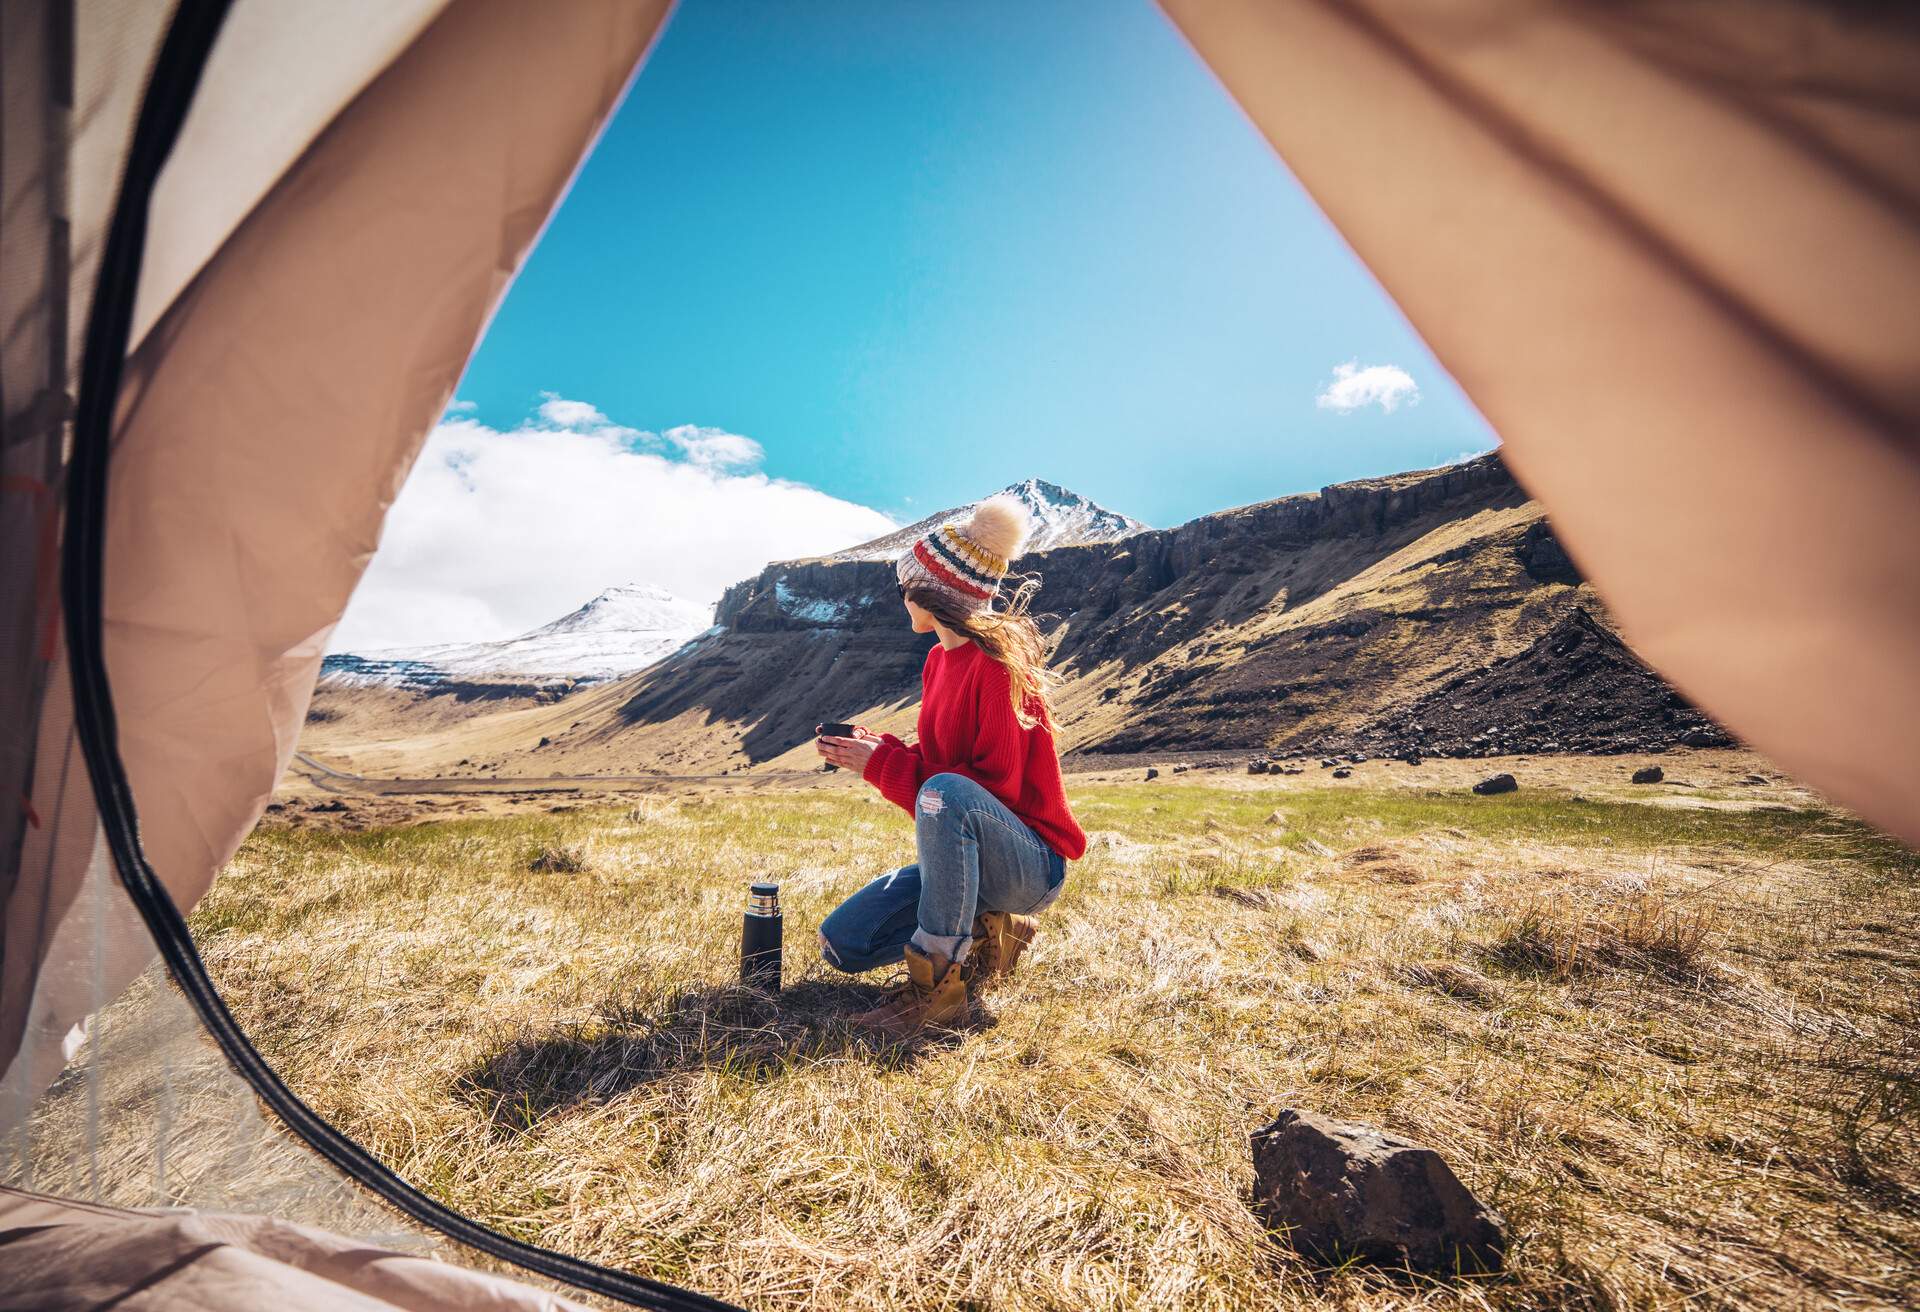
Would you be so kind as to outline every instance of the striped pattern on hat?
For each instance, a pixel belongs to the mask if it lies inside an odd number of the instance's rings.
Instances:
[[[898,560],[895,571],[903,587],[930,589],[944,593],[969,613],[986,607],[995,596],[1013,561],[1021,553],[1031,528],[1031,518],[1023,505],[1010,496],[997,496],[980,503],[966,524],[946,524],[918,539]]]

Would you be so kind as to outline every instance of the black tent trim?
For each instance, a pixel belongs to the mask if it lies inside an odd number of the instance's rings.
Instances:
[[[104,660],[102,610],[107,483],[113,419],[129,338],[154,186],[173,149],[230,6],[230,0],[181,0],[155,63],[135,127],[103,254],[85,335],[67,486],[61,598],[68,635],[75,723],[105,833],[122,883],[140,912],[175,981],[236,1071],[298,1137],[342,1172],[411,1218],[463,1244],[545,1276],[628,1304],[671,1312],[740,1312],[737,1306],[631,1273],[617,1271],[504,1236],[421,1193],[306,1105],[278,1076],[233,1017],[196,952],[184,917],[152,871],[139,840],[136,808],[119,752],[116,717]]]

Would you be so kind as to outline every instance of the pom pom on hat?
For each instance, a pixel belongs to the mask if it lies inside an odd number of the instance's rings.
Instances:
[[[917,540],[897,561],[896,574],[903,587],[939,591],[969,613],[989,606],[1012,562],[1023,553],[1031,532],[1031,515],[1017,498],[1002,493],[978,503],[968,521],[941,526]]]
[[[976,506],[971,518],[961,531],[967,539],[1004,561],[1011,562],[1022,554],[1031,531],[1031,516],[1023,504],[1012,496],[1001,494],[984,500]]]

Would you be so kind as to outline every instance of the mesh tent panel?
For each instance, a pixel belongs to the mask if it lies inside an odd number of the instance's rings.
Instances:
[[[6,330],[0,352],[0,501],[6,553],[0,555],[0,697],[9,730],[0,736],[0,896],[6,910],[0,986],[0,1127],[13,1125],[63,1055],[62,1044],[86,1008],[59,998],[75,970],[70,957],[50,951],[92,859],[97,830],[92,795],[74,742],[57,589],[57,531],[78,348],[119,175],[154,54],[172,13],[171,5],[103,2],[77,6],[66,0],[26,0],[0,7],[5,104],[0,116],[0,310]],[[151,947],[124,960],[133,972],[151,958]],[[52,962],[58,973],[41,979],[42,966]]]

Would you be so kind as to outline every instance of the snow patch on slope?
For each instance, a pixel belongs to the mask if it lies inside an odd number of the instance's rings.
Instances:
[[[776,602],[780,610],[789,617],[808,622],[824,624],[836,624],[845,619],[849,612],[849,603],[818,598],[805,598],[795,595],[783,577],[775,582]]]

